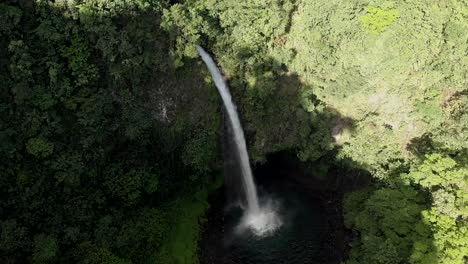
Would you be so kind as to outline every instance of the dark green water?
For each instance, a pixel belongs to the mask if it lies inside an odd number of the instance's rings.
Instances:
[[[200,264],[330,264],[338,264],[346,258],[350,236],[344,226],[341,207],[343,190],[349,183],[345,181],[337,181],[342,176],[351,173],[337,169],[330,169],[326,177],[322,178],[316,177],[310,173],[307,167],[295,158],[288,155],[279,154],[269,157],[267,162],[254,168],[255,180],[257,184],[260,202],[270,199],[279,203],[277,212],[283,224],[272,236],[259,237],[250,232],[239,232],[239,224],[242,219],[242,209],[230,206],[230,201],[238,201],[235,182],[236,170],[226,170],[226,185],[211,196],[209,209],[200,242],[199,254]]]
[[[301,264],[312,263],[321,263],[320,246],[326,219],[320,217],[321,213],[321,207],[313,201],[311,197],[305,192],[293,186],[284,185],[275,187],[270,185],[267,189],[267,193],[272,193],[275,201],[279,202],[278,214],[284,224],[271,235],[263,237],[259,237],[247,230],[243,232],[239,232],[238,225],[241,220],[242,212],[240,209],[232,209],[227,212],[225,219],[226,231],[224,237],[224,245],[226,254],[232,263],[252,264],[275,263]]]

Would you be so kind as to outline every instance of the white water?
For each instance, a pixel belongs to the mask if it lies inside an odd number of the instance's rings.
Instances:
[[[220,71],[211,57],[202,47],[196,46],[197,50],[210,71],[216,86],[221,96],[228,114],[231,126],[233,130],[234,137],[234,141],[241,167],[242,180],[242,184],[245,195],[245,199],[247,203],[247,208],[242,221],[241,226],[251,229],[256,234],[260,236],[268,234],[277,229],[282,223],[271,206],[260,207],[256,188],[252,174],[244,135],[235,104],[233,103],[231,95]]]

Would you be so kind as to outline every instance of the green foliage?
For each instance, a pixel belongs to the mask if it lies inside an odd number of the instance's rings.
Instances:
[[[410,258],[415,259],[412,255],[413,247],[417,246],[426,248],[430,253],[431,245],[431,230],[423,221],[421,217],[421,211],[426,208],[425,204],[424,197],[411,187],[403,186],[398,186],[395,188],[384,188],[365,193],[359,192],[352,193],[346,198],[345,209],[345,222],[348,227],[359,232],[360,239],[354,243],[350,258],[349,263],[396,263],[405,262]]]
[[[114,166],[105,171],[104,184],[108,189],[110,194],[117,199],[121,201],[123,205],[129,206],[133,206],[139,203],[145,193],[151,194],[157,191],[158,179],[159,174],[152,174],[148,168],[134,168],[127,172],[124,172],[121,167]]]
[[[288,31],[275,51],[282,54],[279,58],[290,70],[298,74],[301,80],[307,84],[303,92],[312,93],[327,106],[336,110],[340,115],[354,120],[353,128],[339,154],[341,158],[352,160],[381,179],[389,178],[395,168],[404,167],[415,157],[408,153],[410,141],[427,135],[434,143],[432,147],[455,155],[466,150],[465,138],[467,126],[463,114],[453,115],[450,109],[458,109],[466,96],[466,73],[458,70],[466,66],[467,37],[459,32],[468,32],[467,24],[460,21],[466,20],[466,10],[461,1],[453,1],[448,5],[420,1],[402,2],[374,1],[354,2],[328,1],[324,2],[298,1],[297,10],[293,13]],[[450,30],[446,30],[444,25],[454,25]],[[367,30],[379,34],[367,34]],[[283,56],[291,53],[291,57]]]
[[[465,263],[468,255],[468,249],[467,251],[468,242],[466,238],[468,234],[468,226],[465,220],[457,220],[440,213],[433,209],[431,211],[422,213],[426,221],[430,222],[434,235],[434,243],[437,253],[437,258],[439,263],[448,263],[461,264]]]
[[[46,140],[46,139],[38,137],[39,138],[33,138],[29,140],[28,141],[26,145],[27,152],[39,158],[44,158],[49,156],[53,153],[54,145]]]
[[[0,239],[0,246],[2,254],[10,254],[22,248],[28,244],[27,230],[16,222],[15,220],[6,220],[1,222],[0,226],[1,230]]]
[[[162,249],[156,258],[158,263],[167,263],[182,264],[191,263],[195,264],[198,263],[197,252],[197,243],[200,237],[200,230],[199,225],[204,213],[208,209],[207,196],[207,189],[199,191],[194,197],[189,197],[189,199],[176,201],[171,207],[172,207],[171,211],[173,222],[167,238]]]
[[[247,59],[246,63],[252,66],[258,62],[263,61],[261,52],[278,36],[286,31],[288,21],[287,17],[294,7],[292,1],[278,1],[270,0],[266,1],[252,0],[237,2],[223,0],[218,2],[208,1],[196,1],[190,0],[180,4],[176,4],[165,10],[163,27],[172,33],[176,43],[174,53],[178,58],[185,56],[194,57],[198,56],[193,44],[199,44],[209,41],[222,48],[227,48],[228,52],[221,53],[219,57],[223,62],[239,64],[239,58],[235,55],[240,55]],[[245,53],[244,49],[248,49],[252,52]],[[234,70],[230,66],[225,70]]]
[[[87,248],[88,251],[89,249],[92,253],[87,256],[82,262],[84,264],[131,264],[131,262],[118,257],[112,254],[108,249],[104,248]]]
[[[468,180],[468,168],[465,164],[461,164],[451,158],[438,154],[432,154],[426,156],[422,164],[415,166],[411,169],[410,173],[403,175],[404,178],[430,191],[432,198],[432,209],[423,213],[424,218],[431,224],[434,234],[434,243],[441,263],[464,263],[468,254],[468,242],[466,238],[468,234],[468,226],[467,222],[468,216],[468,188],[467,184]]]
[[[194,45],[195,43],[199,43],[205,36],[213,36],[219,33],[215,20],[207,9],[208,4],[203,1],[187,1],[187,3],[181,4],[176,4],[167,9],[164,10],[163,22],[161,25],[165,30],[171,33],[171,37],[175,44],[175,48],[172,52],[172,56],[176,57],[176,66],[180,66],[183,65],[182,58],[186,56],[193,58],[197,56],[197,52]]]
[[[409,174],[404,175],[405,178],[410,180],[411,182],[429,190],[432,191],[433,201],[434,208],[454,219],[461,217],[463,219],[468,219],[468,204],[466,198],[468,195],[467,183],[468,177],[468,168],[465,166],[459,166],[456,161],[448,157],[438,154],[433,154],[431,155],[427,155],[423,163],[412,169]]]
[[[21,11],[20,9],[1,2],[0,7],[0,36],[7,36],[12,33],[12,32],[16,26],[17,26],[21,19]]]
[[[367,14],[361,17],[360,16],[360,20],[364,29],[372,33],[376,33],[377,34],[382,32],[398,18],[399,14],[398,10],[392,8],[393,4],[390,2],[385,2],[382,7],[370,6],[366,9]]]
[[[36,1],[11,2],[0,3],[0,79],[3,85],[0,91],[0,154],[2,158],[0,162],[0,211],[5,213],[0,217],[0,263],[155,263],[169,239],[174,244],[186,243],[192,252],[191,259],[195,259],[199,220],[206,208],[206,194],[197,200],[200,206],[176,201],[190,201],[197,189],[204,189],[217,165],[217,143],[220,121],[219,106],[203,79],[208,74],[195,65],[173,69],[174,61],[166,55],[173,48],[168,34],[161,29],[163,6],[167,7],[166,1]],[[176,222],[195,230],[188,241],[186,236],[172,236],[171,224]],[[198,209],[184,221],[175,211],[192,213],[191,208]]]
[[[439,154],[433,154],[427,156],[422,163],[413,166],[408,174],[402,174],[401,181],[411,185],[396,184],[392,187],[385,187],[375,190],[355,192],[350,194],[345,201],[345,221],[347,226],[358,232],[359,240],[354,243],[349,263],[464,263],[468,255],[466,238],[467,230],[466,199],[468,192],[466,185],[468,174],[467,166],[459,166],[455,160]],[[426,190],[431,195],[431,199],[427,199],[422,190]]]
[[[55,237],[48,235],[40,234],[34,237],[34,247],[32,259],[32,263],[51,263],[58,254],[58,249],[59,251],[57,240]]]

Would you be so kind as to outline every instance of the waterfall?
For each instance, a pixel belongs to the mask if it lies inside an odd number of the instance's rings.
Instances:
[[[255,215],[259,213],[259,204],[255,185],[249,161],[249,158],[244,135],[235,104],[233,103],[232,98],[226,83],[224,80],[222,75],[212,58],[199,46],[196,47],[203,60],[207,66],[214,80],[216,86],[221,96],[228,114],[229,119],[232,129],[233,129],[234,141],[241,167],[242,181],[242,185],[245,193],[248,213]]]
[[[281,222],[272,206],[270,202],[264,207],[261,208],[259,202],[250,164],[244,135],[235,104],[233,103],[232,98],[227,85],[220,71],[211,57],[202,47],[196,46],[198,52],[207,66],[211,74],[217,88],[226,108],[231,126],[233,130],[234,141],[241,168],[241,179],[247,205],[247,209],[240,227],[246,227],[253,230],[258,235],[264,235],[270,233],[278,228],[281,224]]]

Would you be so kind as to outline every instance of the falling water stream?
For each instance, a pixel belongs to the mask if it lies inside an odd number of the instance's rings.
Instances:
[[[247,207],[239,226],[239,230],[249,229],[259,236],[270,234],[281,225],[280,219],[277,215],[273,204],[270,202],[262,206],[260,205],[255,184],[253,177],[243,131],[235,105],[233,101],[227,85],[220,71],[211,57],[201,46],[196,46],[197,50],[210,71],[215,84],[221,96],[228,114],[231,127],[233,131],[234,141],[241,168],[241,179]]]

